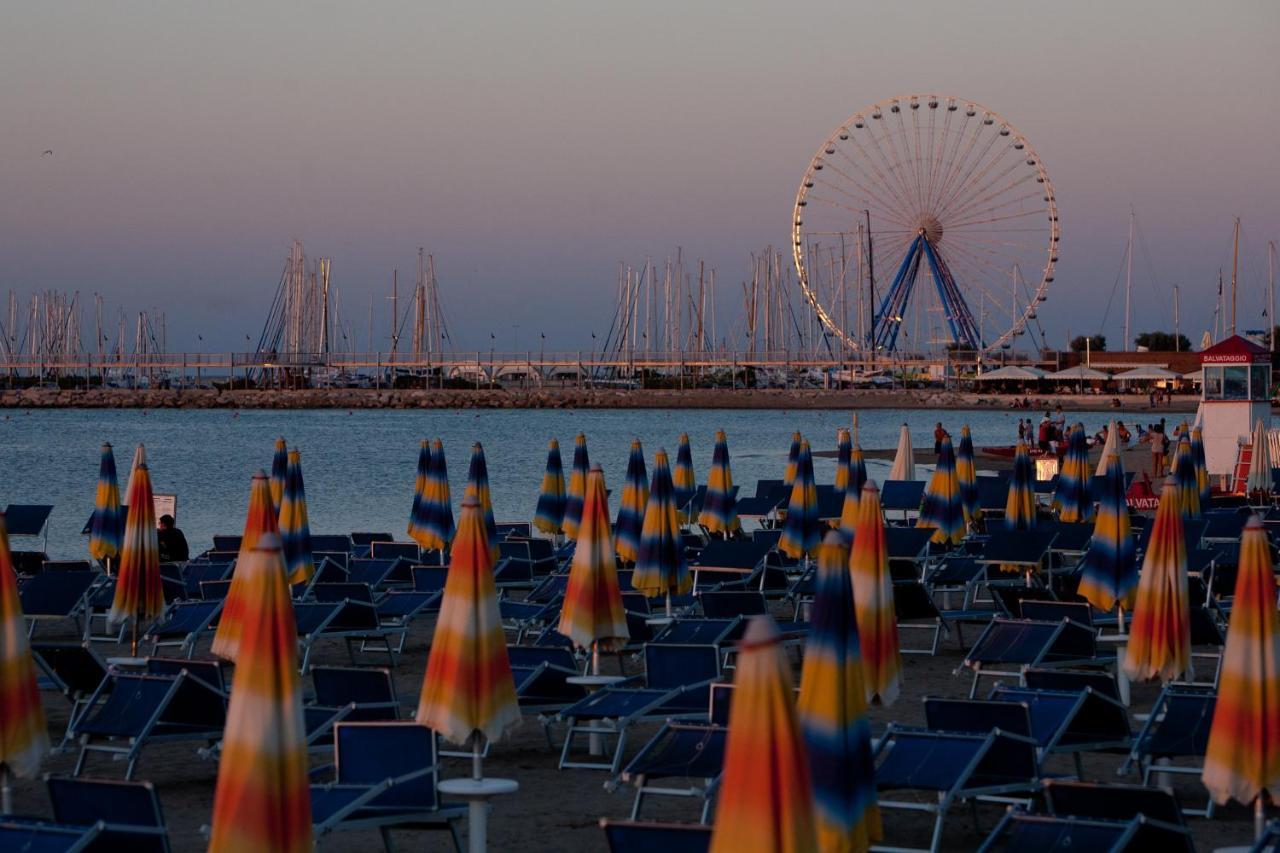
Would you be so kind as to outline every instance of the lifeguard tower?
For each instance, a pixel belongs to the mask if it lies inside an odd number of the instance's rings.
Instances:
[[[1201,352],[1200,357],[1203,373],[1202,396],[1197,419],[1201,424],[1208,472],[1213,477],[1225,478],[1233,474],[1241,445],[1249,443],[1254,424],[1259,418],[1269,429],[1270,423],[1271,360],[1268,350],[1238,335],[1233,335]]]

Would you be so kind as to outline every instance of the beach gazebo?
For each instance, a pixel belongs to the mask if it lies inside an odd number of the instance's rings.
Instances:
[[[1025,383],[1038,381],[1047,375],[1044,371],[1029,365],[1007,365],[996,369],[981,373],[974,377],[974,381],[983,382],[998,382]]]
[[[1111,375],[1083,364],[1079,364],[1068,368],[1044,375],[1045,380],[1056,382],[1070,382],[1078,384],[1082,392],[1084,383],[1106,382],[1112,379]]]

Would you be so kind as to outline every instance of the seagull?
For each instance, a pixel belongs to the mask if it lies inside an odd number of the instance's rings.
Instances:
[[[44,150],[41,156],[52,156],[54,152],[53,151],[52,149],[47,149],[45,150]]]

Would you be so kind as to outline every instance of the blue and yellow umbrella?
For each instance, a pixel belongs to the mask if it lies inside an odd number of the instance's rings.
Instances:
[[[562,532],[566,507],[565,482],[559,445],[557,439],[550,439],[546,466],[533,522],[538,530],[554,536]]]
[[[443,551],[448,548],[454,536],[455,529],[446,459],[441,440],[437,438],[432,442],[429,474],[427,482],[427,490],[423,500],[423,508],[426,518],[422,538],[414,537],[423,548],[434,549]]]
[[[1012,531],[1032,529],[1036,523],[1036,515],[1034,489],[1034,473],[1027,445],[1020,440],[1016,447],[1013,467],[1006,500],[1004,523],[1005,528]],[[1024,571],[1023,567],[1012,564],[1001,564],[1001,570],[1007,572],[1019,572]]]
[[[426,498],[430,474],[431,458],[431,450],[430,443],[424,439],[420,443],[412,506],[407,531],[408,535],[423,547],[430,547],[423,543],[430,540],[428,525],[429,520],[426,508]]]
[[[1070,433],[1051,506],[1057,510],[1059,521],[1074,523],[1091,521],[1093,514],[1093,505],[1089,487],[1088,450],[1083,424],[1077,423]]]
[[[1184,433],[1178,444],[1173,471],[1173,476],[1177,491],[1180,511],[1184,519],[1197,519],[1201,516],[1200,485],[1198,480],[1194,455],[1189,438]]]
[[[739,529],[741,524],[738,516],[726,434],[722,429],[717,431],[707,488],[699,521],[709,532],[727,535]]]
[[[793,434],[788,454],[787,464],[784,473],[783,484],[789,489],[793,486],[797,471],[800,448],[802,437],[800,432],[796,430]]]
[[[580,432],[576,437],[572,464],[568,486],[563,524],[563,532],[567,538],[576,540],[583,510],[587,478],[590,466],[585,435]]]
[[[960,441],[956,451],[956,470],[960,491],[961,501],[965,516],[971,523],[979,519],[981,512],[981,505],[978,487],[973,443],[969,426],[962,426]]]
[[[695,470],[693,466],[690,442],[688,434],[682,432],[679,438],[675,465],[672,474],[674,497],[677,507],[677,517],[682,525],[688,522],[688,513],[678,508],[686,507],[697,489]]]
[[[1211,482],[1208,472],[1202,430],[1198,427],[1191,429],[1191,450],[1196,472],[1196,477],[1199,488],[1200,505],[1202,511],[1209,509],[1212,496]]]
[[[813,472],[811,451],[807,440],[801,439],[796,465],[796,470],[782,533],[777,547],[793,559],[815,552],[821,537],[821,528],[818,513],[817,491]]]
[[[103,443],[101,450],[100,468],[95,499],[95,506],[91,522],[89,549],[92,558],[105,562],[111,558],[119,556],[123,538],[123,515],[113,449],[111,443]]]
[[[1124,610],[1131,610],[1138,583],[1138,568],[1136,560],[1136,546],[1132,536],[1129,513],[1126,501],[1125,475],[1119,455],[1114,453],[1107,456],[1092,539],[1084,559],[1078,593],[1099,610],[1108,611],[1117,606]]]
[[[849,431],[841,427],[837,432],[837,457],[834,478],[834,490],[841,494],[845,493],[849,484],[849,476],[852,454],[852,443]]]
[[[666,451],[660,449],[655,456],[651,482],[632,582],[634,588],[650,597],[666,596],[667,616],[670,616],[670,596],[689,593],[693,586],[685,559],[684,548],[676,516],[673,485]]]
[[[954,449],[950,437],[944,436],[941,441],[938,461],[924,492],[922,507],[916,526],[936,529],[930,541],[939,544],[959,544],[964,538],[966,530],[966,518],[961,499],[959,480],[957,474]]]
[[[496,566],[498,554],[498,536],[493,511],[485,455],[481,443],[477,442],[473,445],[473,453],[470,461],[466,491],[464,495],[469,494],[474,495],[478,502],[490,545],[491,555]]]
[[[300,452],[295,449],[290,451],[286,483],[279,514],[279,528],[288,583],[292,585],[306,582],[311,578],[315,570],[305,491],[300,460]]]
[[[271,463],[269,484],[271,497],[275,509],[278,513],[284,492],[288,466],[288,451],[286,441],[282,436],[275,440],[273,459]]]
[[[637,558],[649,491],[647,475],[641,442],[637,437],[632,443],[614,531],[616,551],[622,560],[634,562]]]

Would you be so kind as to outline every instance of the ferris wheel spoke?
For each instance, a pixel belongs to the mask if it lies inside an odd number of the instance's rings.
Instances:
[[[899,131],[906,162],[911,174],[911,185],[916,206],[921,213],[925,212],[923,193],[923,186],[920,157],[920,142],[918,122],[918,104],[914,109],[908,104],[905,109],[911,112],[912,128],[909,134],[903,116],[903,108],[899,108],[898,117]]]
[[[910,219],[903,208],[898,204],[885,205],[886,198],[882,195],[878,197],[870,188],[865,186],[854,175],[843,169],[829,164],[825,167],[835,174],[843,177],[864,193],[864,197],[858,197],[844,190],[839,191],[858,202],[861,208],[869,209],[879,207],[891,207],[899,222],[904,224]],[[835,187],[834,183],[825,178],[822,183],[828,186]]]
[[[883,117],[878,120],[873,119],[873,124],[868,124],[871,141],[890,175],[894,177],[897,188],[897,194],[914,218],[919,214],[912,206],[912,195],[903,172],[900,153],[893,142],[887,127],[887,123]],[[884,150],[886,146],[890,148],[894,155],[891,160]],[[879,132],[874,128],[879,125]]]
[[[989,157],[999,138],[996,134],[986,139],[979,150],[966,159],[963,172],[957,179],[944,197],[938,202],[938,210],[943,211],[952,205],[957,197],[970,192],[974,182],[980,180],[983,173],[989,168],[988,163],[999,159],[999,153],[994,157]],[[980,124],[979,129],[975,134],[980,140],[982,135],[981,129],[985,125]]]
[[[939,210],[957,185],[963,180],[975,158],[975,152],[982,140],[982,123],[973,124],[973,118],[966,113],[965,120],[957,133],[951,157],[947,164],[947,174],[930,203],[932,210]]]
[[[870,166],[871,176],[874,182],[879,185],[878,196],[881,204],[892,207],[903,221],[911,218],[903,203],[900,195],[890,184],[890,179],[856,138],[851,133],[850,140],[862,156],[865,163]],[[871,197],[876,197],[877,191],[865,186],[863,182],[852,177],[850,171],[841,169],[840,174],[848,174],[854,183]],[[859,165],[844,149],[839,149],[838,153],[852,168],[857,169]]]
[[[1002,205],[990,207],[980,211],[972,211],[969,215],[977,217],[949,225],[950,229],[964,228],[973,225],[988,225],[1000,222],[1019,220],[1034,217],[1043,217],[1046,213],[1042,210],[1023,210],[996,216],[990,215],[1002,208],[1014,203],[1023,202],[1031,198],[1039,197],[1038,192],[1030,195],[1020,197]]]
[[[1015,192],[1021,187],[1029,182],[1034,184],[1036,177],[1034,173],[1023,172],[1022,176],[1016,176],[1020,164],[1013,163],[990,177],[980,188],[975,188],[969,198],[938,214],[944,221],[964,217],[967,211],[978,206]],[[1040,193],[1036,192],[1031,198]]]

